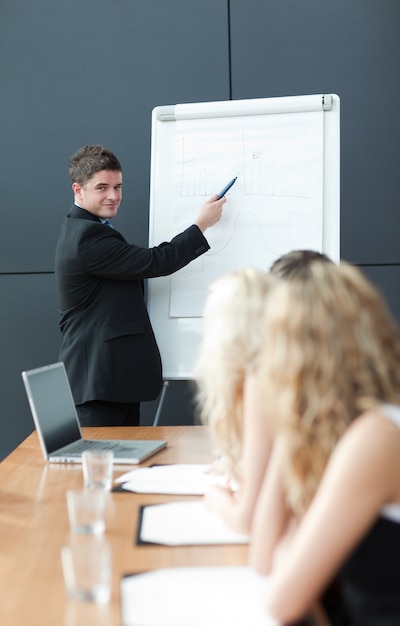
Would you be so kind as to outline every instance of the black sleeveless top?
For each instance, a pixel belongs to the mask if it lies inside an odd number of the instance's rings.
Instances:
[[[352,626],[400,626],[400,523],[396,520],[380,517],[367,535],[346,561],[340,573],[341,592]]]
[[[332,623],[336,626],[400,626],[400,504],[388,504],[381,510],[381,514],[365,537],[350,555],[326,595],[333,619]],[[387,404],[382,406],[382,411],[386,417],[400,428],[400,406]]]

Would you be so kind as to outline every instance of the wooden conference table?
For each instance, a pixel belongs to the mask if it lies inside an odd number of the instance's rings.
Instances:
[[[111,602],[106,605],[83,604],[68,600],[65,591],[60,556],[60,548],[71,540],[66,507],[66,489],[82,487],[82,466],[49,464],[43,459],[36,432],[34,432],[0,464],[0,623],[12,626],[93,626],[116,626],[121,624],[119,583],[123,574],[165,567],[196,565],[240,565],[246,563],[247,546],[192,546],[188,547],[136,546],[135,541],[139,505],[183,499],[190,496],[150,495],[114,492],[110,494],[107,510],[105,538],[111,543],[113,556],[113,585]],[[204,426],[174,426],[170,427],[138,427],[133,431],[136,439],[166,439],[169,445],[140,466],[156,463],[209,463],[212,458],[208,429]],[[120,439],[132,438],[132,428],[83,428],[84,438]],[[133,466],[117,466],[113,469],[115,478],[130,470]]]
[[[82,473],[80,465],[49,464],[44,461],[35,431],[0,464],[0,624],[15,626],[121,626],[120,595],[120,579],[124,574],[166,567],[202,565],[246,565],[248,548],[244,545],[166,547],[162,546],[137,546],[135,542],[139,507],[143,504],[159,503],[194,497],[140,494],[115,492],[110,493],[107,509],[105,538],[111,543],[113,558],[113,581],[111,602],[106,605],[85,604],[69,600],[65,592],[60,555],[61,546],[71,541],[66,506],[66,489],[82,487]],[[140,466],[156,463],[209,463],[212,459],[212,449],[207,426],[173,426],[169,427],[138,427],[133,431],[136,439],[166,439],[169,445]],[[123,439],[132,437],[132,428],[99,428],[83,428],[83,437],[93,439]],[[117,466],[114,471],[114,479],[130,470],[132,466]],[[322,624],[322,618],[318,617],[316,623]]]

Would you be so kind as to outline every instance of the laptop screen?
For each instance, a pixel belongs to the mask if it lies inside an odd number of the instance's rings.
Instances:
[[[81,439],[81,434],[75,406],[64,364],[62,362],[23,372],[22,374],[35,424],[48,454],[53,452],[68,444]]]

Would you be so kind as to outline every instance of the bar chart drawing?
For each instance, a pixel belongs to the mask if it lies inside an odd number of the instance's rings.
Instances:
[[[245,197],[260,196],[275,198],[309,198],[310,194],[306,187],[304,178],[299,176],[299,166],[298,162],[289,163],[281,157],[276,159],[261,145],[262,138],[255,143],[252,137],[243,132],[240,139],[241,147],[240,159],[235,159],[236,166],[231,170],[243,180],[242,190]],[[187,149],[188,142],[186,137],[181,137],[179,150],[180,156],[177,161],[178,196],[182,198],[211,196],[215,192],[215,188],[210,183],[213,177],[210,171],[210,163],[205,162],[201,146],[196,154],[195,144],[191,144],[191,149]],[[213,172],[219,171],[217,165]],[[232,160],[232,154],[228,157]]]
[[[186,158],[185,153],[185,137],[182,137],[181,142],[181,166],[180,186],[179,193],[180,197],[200,197],[209,195],[207,185],[208,172],[206,167],[202,167],[197,158],[193,157]]]
[[[246,197],[251,196],[263,196],[287,198],[305,198],[309,197],[309,192],[305,189],[304,180],[300,180],[297,174],[297,166],[290,167],[286,161],[277,162],[262,146],[247,137],[246,133],[242,133],[242,170],[244,177],[244,194]]]

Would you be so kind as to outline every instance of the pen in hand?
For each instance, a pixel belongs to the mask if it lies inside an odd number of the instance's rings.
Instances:
[[[237,177],[235,177],[219,192],[217,196],[217,200],[219,200],[224,196],[237,180]]]

